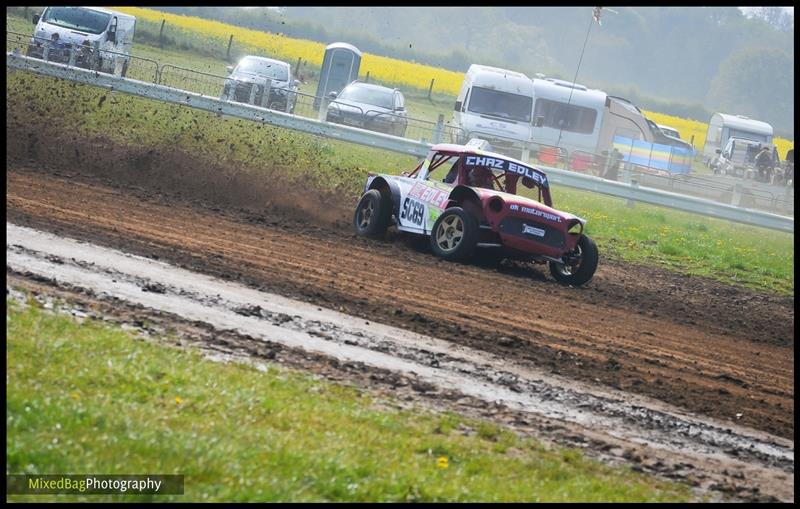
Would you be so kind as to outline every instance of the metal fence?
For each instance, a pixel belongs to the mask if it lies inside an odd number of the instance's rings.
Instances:
[[[442,115],[436,122],[412,117],[404,113],[393,112],[375,108],[364,108],[344,102],[303,93],[292,88],[278,87],[268,79],[255,82],[247,82],[230,79],[226,76],[212,74],[169,64],[160,65],[157,83],[168,86],[230,101],[253,105],[300,116],[360,128],[422,142],[434,143],[464,138],[463,130],[445,123]]]
[[[9,51],[7,55],[7,69],[20,70],[105,88],[112,88],[120,92],[191,107],[211,112],[296,130],[311,134],[415,156],[424,156],[430,148],[430,142],[417,141],[354,127],[337,124],[271,110],[253,105],[221,100],[215,95],[206,95],[160,84],[124,78],[114,75],[26,57],[18,51]],[[591,166],[585,166],[581,172],[574,166],[576,159],[565,158],[562,150],[557,152],[559,158],[554,162],[572,169],[547,168],[549,180],[553,183],[630,200],[659,205],[698,214],[784,231],[793,232],[793,218],[672,192],[640,186],[629,167],[626,171],[631,174],[630,183],[618,182],[589,174]],[[523,159],[537,158],[543,166],[548,166],[548,154],[554,147],[537,144],[525,144]],[[742,191],[742,196],[759,197],[758,193]],[[765,195],[760,199],[778,201],[777,197]],[[462,135],[452,131],[453,136]]]

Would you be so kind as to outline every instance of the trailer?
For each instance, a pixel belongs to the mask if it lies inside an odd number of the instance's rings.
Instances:
[[[714,164],[720,151],[725,147],[729,139],[733,137],[772,145],[773,139],[773,129],[771,125],[765,122],[751,119],[745,116],[719,113],[714,113],[710,119],[702,154],[703,162],[710,166]]]

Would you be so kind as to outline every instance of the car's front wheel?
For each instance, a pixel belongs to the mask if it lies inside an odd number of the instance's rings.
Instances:
[[[362,197],[357,205],[354,216],[354,226],[357,234],[361,236],[376,237],[384,235],[389,225],[391,218],[391,203],[389,199],[385,197],[377,189],[373,189],[366,192]]]
[[[594,241],[586,235],[582,235],[574,251],[564,256],[566,263],[549,262],[550,272],[556,280],[564,284],[575,286],[579,286],[584,284],[591,280],[597,268],[599,256],[597,247]]]
[[[479,225],[475,217],[460,207],[450,207],[441,214],[435,223],[431,232],[430,241],[433,252],[438,256],[447,260],[454,261],[464,260],[472,256],[477,246],[479,234]]]

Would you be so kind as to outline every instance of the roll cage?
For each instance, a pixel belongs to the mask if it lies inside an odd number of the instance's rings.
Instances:
[[[404,172],[403,176],[422,180],[426,180],[430,174],[446,163],[456,164],[457,173],[454,181],[447,182],[453,185],[468,185],[468,172],[474,168],[484,168],[490,171],[494,190],[516,195],[518,182],[535,193],[532,197],[552,208],[552,202],[547,179],[543,172],[521,163],[495,154],[490,155],[465,151],[455,151],[439,150],[433,152],[419,163],[411,173]],[[486,159],[492,159],[497,166],[486,166]]]

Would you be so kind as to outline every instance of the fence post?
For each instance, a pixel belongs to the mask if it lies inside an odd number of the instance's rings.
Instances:
[[[429,101],[430,100],[431,100],[432,89],[434,84],[435,78],[432,78],[431,81],[427,97]]]
[[[742,184],[737,182],[738,183],[734,184],[731,200],[731,204],[736,206],[740,205],[743,193],[743,188]]]
[[[639,185],[638,178],[638,176],[631,176],[630,179],[630,186],[635,189],[638,189]],[[629,208],[634,208],[635,206],[635,201],[630,199],[626,201],[626,206]]]
[[[302,57],[298,57],[298,60],[295,69],[295,76],[299,74],[301,65]]]
[[[163,32],[165,24],[165,19],[162,19],[162,23],[160,28],[159,37],[159,47],[163,49]]]
[[[368,70],[366,75],[365,82],[368,83],[369,83],[370,73]]]
[[[262,94],[261,106],[265,108],[270,108],[269,99],[271,91],[271,79],[267,79],[264,86],[264,90]]]
[[[231,34],[227,48],[226,57],[226,59],[229,63],[230,61],[230,53],[233,37],[234,37],[233,34]]]
[[[432,143],[435,144],[441,143],[444,125],[444,114],[439,114],[436,126],[433,135],[432,139]]]

